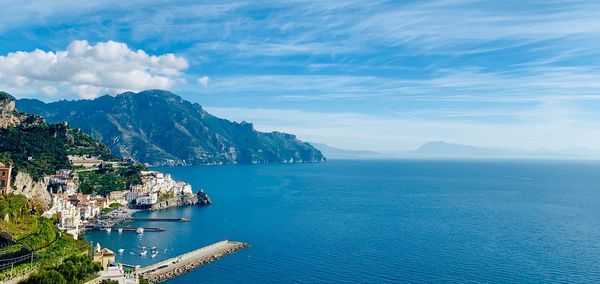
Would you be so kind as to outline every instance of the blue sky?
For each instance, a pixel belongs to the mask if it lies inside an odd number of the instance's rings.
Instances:
[[[167,89],[203,106],[214,114],[237,121],[252,121],[259,130],[280,130],[295,133],[302,139],[344,148],[395,151],[414,148],[427,141],[438,140],[482,146],[559,149],[573,147],[597,149],[600,136],[600,3],[595,1],[231,1],[61,1],[4,1],[0,16],[0,87],[18,97],[38,98],[47,101],[95,97],[100,95],[154,88]]]

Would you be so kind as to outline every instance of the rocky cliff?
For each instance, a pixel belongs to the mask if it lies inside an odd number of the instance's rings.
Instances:
[[[47,189],[48,185],[45,180],[35,181],[33,179],[28,173],[24,172],[18,172],[14,179],[13,184],[13,194],[21,194],[25,196],[36,204],[40,205],[45,209],[49,208],[52,202],[52,198],[50,194]]]
[[[32,127],[44,122],[42,118],[38,116],[29,115],[24,113],[18,112],[15,107],[15,102],[13,97],[8,94],[4,92],[0,92],[0,128],[17,127],[21,127],[25,128]]]
[[[188,194],[163,200],[151,206],[150,210],[154,210],[165,209],[171,207],[190,205],[208,205],[212,204],[212,202],[208,195],[201,189],[198,193],[194,194]]]

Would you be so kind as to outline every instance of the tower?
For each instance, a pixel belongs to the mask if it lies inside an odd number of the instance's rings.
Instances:
[[[0,163],[0,194],[6,194],[10,193],[11,189],[11,178],[12,166],[10,165],[6,165],[2,163]]]

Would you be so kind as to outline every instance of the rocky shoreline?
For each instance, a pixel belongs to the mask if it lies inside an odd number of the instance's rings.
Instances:
[[[172,207],[192,205],[198,205],[202,206],[207,205],[211,205],[212,202],[208,194],[201,190],[195,194],[188,194],[163,200],[151,206],[149,210],[158,210]]]

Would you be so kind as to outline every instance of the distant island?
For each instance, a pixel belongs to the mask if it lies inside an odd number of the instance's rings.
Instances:
[[[311,143],[316,147],[325,155],[330,159],[444,159],[449,158],[453,159],[457,158],[470,159],[576,159],[600,159],[600,152],[583,148],[571,148],[556,150],[545,149],[529,150],[512,148],[490,147],[481,147],[441,141],[430,141],[413,150],[399,151],[381,152],[361,150],[350,150],[334,147],[320,143]]]
[[[112,152],[120,156],[132,158],[151,165],[194,165],[239,164],[323,162],[327,159],[321,152],[308,143],[300,141],[295,135],[279,132],[267,133],[256,131],[250,122],[233,122],[213,116],[207,112],[198,104],[189,102],[170,92],[159,90],[150,90],[137,93],[128,92],[113,96],[104,96],[91,100],[60,101],[49,103],[31,99],[20,99],[16,103],[20,110],[42,116],[49,122],[54,123],[68,122],[73,128],[79,128],[108,145]]]

